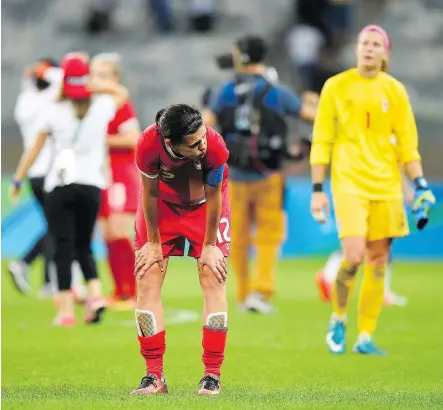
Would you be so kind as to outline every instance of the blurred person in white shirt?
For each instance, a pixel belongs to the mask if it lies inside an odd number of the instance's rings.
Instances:
[[[88,292],[84,320],[87,324],[100,322],[106,306],[98,276],[97,266],[92,250],[92,239],[100,204],[101,190],[107,187],[109,183],[107,132],[109,122],[114,118],[116,111],[127,99],[127,90],[118,84],[89,78],[89,57],[80,53],[71,53],[64,58],[61,65],[64,71],[62,92],[59,99],[48,108],[37,127],[37,136],[33,145],[24,152],[18,165],[10,191],[10,195],[14,200],[18,197],[23,180],[49,137],[53,140],[54,154],[49,171],[45,179],[44,188],[47,193],[46,207],[49,231],[54,238],[55,250],[54,259],[56,267],[59,291],[58,296],[59,304],[57,314],[53,322],[57,326],[73,326],[77,323],[74,308],[74,298],[71,291],[72,275],[72,264],[74,257],[78,260],[87,284]]]
[[[14,112],[14,117],[19,127],[23,140],[24,150],[29,149],[34,143],[37,136],[37,127],[42,117],[50,105],[58,98],[62,84],[63,76],[63,70],[53,58],[43,58],[37,63],[33,64],[25,70],[21,90],[17,100]],[[20,260],[11,262],[7,267],[15,286],[21,293],[28,294],[31,289],[29,281],[29,266],[40,256],[44,256],[44,273],[43,284],[39,291],[39,298],[53,297],[57,291],[57,284],[55,268],[52,262],[54,254],[54,247],[53,240],[48,232],[44,232]],[[44,215],[45,215],[45,202],[44,181],[53,160],[53,149],[52,142],[49,138],[44,145],[38,157],[28,172],[29,183],[33,194]],[[77,297],[81,300],[84,290],[81,283],[82,274],[76,262],[73,267],[73,288]]]
[[[50,103],[55,101],[59,92],[63,75],[63,71],[53,59],[44,58],[26,69],[22,82],[22,89],[17,100],[14,112],[14,117],[19,127],[25,150],[32,146],[37,134],[36,127],[40,118]],[[29,251],[18,261],[11,262],[8,266],[8,270],[17,289],[22,293],[26,294],[30,292],[30,287],[28,275],[29,267],[40,255],[44,255],[44,280],[41,294],[50,294],[54,287],[51,283],[50,270],[50,263],[53,253],[53,245],[48,234],[44,232]],[[42,149],[38,158],[28,172],[29,181],[33,195],[44,212],[44,193],[43,186],[45,177],[50,167],[52,146],[49,139]]]

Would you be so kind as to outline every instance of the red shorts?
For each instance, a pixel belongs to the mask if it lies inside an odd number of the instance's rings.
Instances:
[[[190,246],[187,255],[196,258],[200,257],[204,240],[206,228],[206,203],[189,208],[159,200],[159,227],[162,244],[162,249],[164,258],[172,256],[184,256],[185,246],[185,240],[188,239]],[[223,195],[223,202],[216,244],[222,251],[225,257],[229,256],[230,243],[231,237],[231,210],[227,193]],[[143,210],[140,203],[137,213],[135,227],[135,238],[134,245],[135,249],[140,249],[147,241],[147,236],[146,225]]]
[[[114,213],[121,213],[136,214],[137,210],[138,199],[140,194],[141,184],[139,172],[132,161],[130,164],[123,164],[118,167],[112,169],[113,179],[113,184],[106,189],[102,191],[101,200],[101,204],[99,212],[99,218],[107,218]]]

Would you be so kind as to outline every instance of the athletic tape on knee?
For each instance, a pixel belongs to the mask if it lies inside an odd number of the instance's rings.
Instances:
[[[135,314],[136,324],[139,336],[144,337],[151,337],[157,333],[156,324],[155,314],[151,311],[145,310],[135,309]]]
[[[206,321],[206,326],[208,329],[215,330],[226,330],[227,328],[227,312],[218,312],[214,313],[208,314]]]

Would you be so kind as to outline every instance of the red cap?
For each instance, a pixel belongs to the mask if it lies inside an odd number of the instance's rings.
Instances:
[[[63,83],[64,93],[68,98],[77,99],[83,99],[89,97],[91,93],[88,91],[87,86],[90,70],[89,64],[87,59],[77,54],[68,54],[63,59],[61,63],[61,67],[64,71]]]

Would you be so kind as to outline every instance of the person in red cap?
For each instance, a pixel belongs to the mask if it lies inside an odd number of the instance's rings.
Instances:
[[[131,242],[139,193],[141,184],[139,173],[134,165],[136,144],[141,132],[134,107],[129,98],[117,111],[115,116],[108,126],[108,142],[112,179],[112,183],[107,189],[102,191],[101,205],[99,213],[99,220],[108,252],[108,261],[114,282],[114,293],[111,299],[111,307],[121,310],[134,308],[136,294],[135,285],[135,279],[133,274],[134,254]],[[91,77],[115,82],[117,85],[121,80],[121,56],[116,53],[102,53],[93,58],[91,64]]]
[[[49,231],[55,242],[55,260],[59,290],[59,305],[54,324],[60,326],[72,326],[76,324],[76,318],[74,314],[74,299],[70,290],[72,273],[71,266],[74,254],[80,265],[87,283],[88,292],[84,320],[86,324],[99,322],[107,304],[102,296],[101,284],[97,274],[97,267],[93,256],[91,244],[95,224],[99,208],[101,192],[108,184],[107,166],[107,128],[116,111],[127,99],[128,94],[126,88],[111,82],[89,79],[90,68],[87,55],[79,53],[70,53],[63,59],[61,66],[64,71],[62,88],[59,100],[47,109],[37,128],[38,134],[33,145],[24,152],[18,165],[10,191],[11,198],[16,199],[19,194],[23,179],[37,157],[49,135],[53,143],[53,158],[50,169],[45,179],[44,190],[48,193],[46,205]]]

